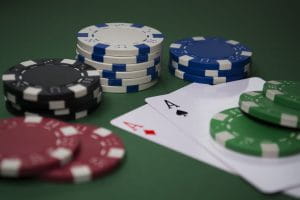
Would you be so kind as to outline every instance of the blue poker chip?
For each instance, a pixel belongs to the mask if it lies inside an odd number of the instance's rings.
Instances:
[[[247,77],[247,74],[240,75],[236,76],[220,77],[209,77],[193,75],[179,70],[171,66],[169,66],[169,71],[170,73],[178,78],[191,82],[201,83],[204,84],[208,84],[212,85],[224,83],[238,80],[243,79]]]
[[[224,77],[231,76],[235,76],[243,74],[249,74],[250,72],[250,64],[252,63],[248,63],[240,67],[236,67],[229,70],[210,70],[193,67],[187,67],[182,65],[175,61],[171,59],[170,58],[169,65],[171,65],[175,68],[186,73],[195,75],[199,76],[216,77],[222,76],[221,77],[226,76]]]
[[[174,43],[170,44],[170,57],[177,62],[182,65],[188,67],[195,67],[204,69],[219,70],[229,70],[233,68],[238,67],[245,64],[250,62],[251,60],[252,53],[250,49],[236,41],[232,40],[226,40],[221,38],[215,37],[195,37],[179,40]]]

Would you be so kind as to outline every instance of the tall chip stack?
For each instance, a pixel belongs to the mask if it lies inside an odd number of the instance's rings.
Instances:
[[[285,157],[300,154],[300,82],[292,81],[273,81],[265,82],[263,91],[256,91],[246,92],[240,95],[239,102],[239,108],[228,109],[216,114],[211,121],[210,126],[210,132],[212,137],[215,141],[228,149],[247,155],[268,158],[272,158]]]
[[[139,24],[123,23],[107,23],[103,24],[92,25],[84,28],[78,32],[76,49],[77,59],[95,68],[99,72],[101,84],[104,92],[119,93],[124,93],[137,92],[149,88],[157,83],[160,75],[160,63],[162,51],[162,45],[164,38],[161,32],[153,28]]]
[[[178,78],[191,82],[195,82],[205,84],[211,84],[211,85],[233,81],[242,79],[249,76],[252,53],[249,48],[233,40],[228,40],[217,37],[210,37],[194,36],[196,37],[187,38],[176,41],[170,45],[169,54],[170,52],[169,67],[169,72]]]

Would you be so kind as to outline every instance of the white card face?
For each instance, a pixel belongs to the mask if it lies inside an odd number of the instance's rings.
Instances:
[[[221,161],[217,159],[208,152],[203,146],[199,145],[194,141],[187,137],[183,134],[160,114],[154,110],[151,106],[145,105],[130,112],[120,116],[112,120],[111,124],[115,126],[125,130],[133,134],[141,137],[166,147],[198,160],[211,165],[215,167],[233,174],[233,172],[230,168],[224,165]]]
[[[269,193],[278,192],[296,185],[300,184],[300,176],[298,172],[300,165],[300,156],[295,156],[287,158],[273,159],[265,159],[243,155],[227,150],[221,146],[215,145],[211,139],[209,132],[209,124],[210,120],[214,114],[226,109],[234,107],[238,107],[238,102],[240,94],[247,91],[251,91],[262,90],[264,80],[257,78],[251,78],[214,86],[205,86],[198,84],[191,84],[178,92],[174,92],[170,94],[146,99],[146,102],[163,115],[188,137],[192,138],[220,159],[229,165],[241,176],[261,191],[265,193]],[[183,111],[178,116],[177,110]],[[165,100],[172,102],[167,104]]]

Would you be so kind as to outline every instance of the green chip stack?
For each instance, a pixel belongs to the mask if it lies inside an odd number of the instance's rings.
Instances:
[[[228,109],[216,114],[212,119],[210,125],[210,131],[211,135],[216,142],[231,150],[250,155],[269,158],[281,157],[294,155],[300,152],[300,82],[292,81],[269,81],[264,84],[263,91],[257,91],[247,92],[240,95],[239,104],[239,108]]]

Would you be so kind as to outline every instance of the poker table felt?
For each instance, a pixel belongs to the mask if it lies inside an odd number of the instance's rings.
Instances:
[[[299,48],[300,42],[299,8],[300,1],[265,1],[257,0],[247,1],[231,0],[227,1],[205,0],[182,1],[176,0],[151,0],[103,1],[99,0],[89,1],[74,0],[70,1],[57,0],[47,1],[9,1],[1,2],[0,11],[0,21],[1,25],[0,38],[1,49],[0,72],[2,73],[11,66],[25,60],[44,57],[57,58],[75,58],[76,33],[82,28],[89,25],[108,22],[130,22],[148,25],[157,28],[165,35],[162,66],[162,75],[158,85],[148,90],[142,92],[129,94],[105,94],[100,108],[93,114],[76,122],[99,125],[113,130],[122,138],[127,148],[127,156],[120,168],[111,174],[85,184],[59,184],[35,180],[21,179],[14,180],[6,179],[0,179],[0,198],[5,200],[16,199],[42,200],[53,199],[73,199],[164,199],[250,199],[287,199],[291,198],[282,194],[264,195],[238,176],[232,175],[153,143],[145,140],[112,126],[109,120],[138,107],[143,105],[146,97],[164,94],[180,88],[189,84],[170,75],[167,70],[168,46],[175,40],[187,37],[200,35],[207,36],[214,35],[236,40],[248,45],[254,52],[253,59],[252,76],[259,76],[266,80],[281,79],[300,80],[300,52]],[[4,118],[13,116],[5,110],[3,98],[0,99],[0,117]],[[3,91],[1,82],[1,96]]]

